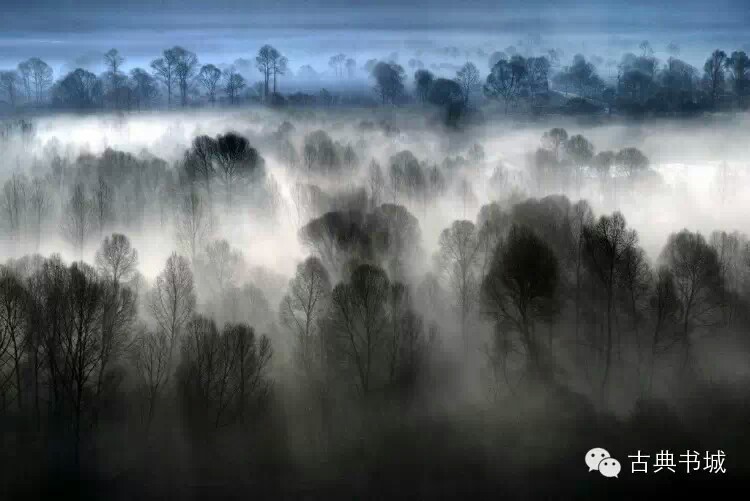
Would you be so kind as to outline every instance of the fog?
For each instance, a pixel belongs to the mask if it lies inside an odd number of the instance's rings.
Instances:
[[[153,2],[6,0],[0,19],[0,499],[642,499],[733,492],[747,483],[750,409],[750,64],[744,1],[418,1],[414,3],[325,0]],[[648,474],[636,470],[642,452],[652,459]]]
[[[515,190],[524,195],[539,197],[560,191],[540,191],[531,178],[529,154],[539,147],[543,133],[553,127],[564,127],[572,134],[584,134],[599,151],[637,147],[648,156],[663,185],[649,186],[638,196],[619,201],[603,196],[593,181],[582,189],[564,192],[571,200],[586,198],[597,215],[620,210],[639,233],[641,244],[653,260],[657,257],[669,234],[683,228],[708,234],[718,229],[748,233],[750,146],[745,139],[750,116],[746,114],[712,118],[709,122],[664,120],[596,125],[562,118],[542,123],[480,124],[446,139],[446,131],[425,117],[405,113],[382,111],[373,115],[354,111],[318,112],[313,119],[297,118],[293,114],[259,109],[251,111],[152,112],[134,115],[52,116],[38,119],[32,141],[13,138],[6,144],[0,171],[4,177],[18,170],[29,172],[35,163],[46,161],[50,151],[56,151],[72,162],[83,153],[99,155],[109,148],[139,156],[147,152],[173,164],[180,161],[193,138],[200,135],[214,136],[232,131],[248,136],[267,160],[268,172],[278,183],[285,203],[278,222],[245,214],[234,216],[223,225],[233,229],[216,232],[248,256],[251,263],[289,275],[304,253],[295,235],[299,225],[292,221],[293,204],[289,187],[300,178],[286,167],[271,147],[265,150],[258,140],[274,132],[286,120],[296,124],[290,140],[299,147],[308,133],[321,128],[342,144],[364,142],[361,170],[337,181],[342,189],[363,182],[369,157],[386,166],[389,157],[403,150],[411,150],[420,161],[439,165],[446,157],[462,155],[475,143],[482,145],[486,156],[480,164],[466,166],[472,173],[472,189],[476,196],[465,213],[456,191],[440,198],[428,215],[418,207],[408,206],[419,218],[428,255],[436,250],[439,233],[458,215],[473,220],[480,206],[507,196]],[[141,268],[147,278],[155,276],[174,245],[171,234],[146,229],[143,235],[132,235],[135,246],[141,250]],[[362,120],[387,120],[400,130],[395,137],[353,132]],[[499,165],[507,169],[512,178],[504,193],[495,192],[487,182]],[[41,251],[61,252],[69,258],[74,256],[60,248],[60,241],[52,240]],[[729,187],[721,187],[721,174],[727,172],[733,177]],[[86,256],[92,258],[97,243],[93,243]]]

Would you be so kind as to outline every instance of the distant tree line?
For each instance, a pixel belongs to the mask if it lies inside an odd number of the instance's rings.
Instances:
[[[744,51],[715,50],[700,69],[679,59],[679,46],[670,43],[667,61],[658,61],[649,43],[643,41],[640,54],[626,53],[619,61],[611,60],[605,63],[610,75],[602,76],[603,59],[575,54],[570,65],[562,66],[560,52],[552,50],[546,54],[521,56],[513,47],[489,55],[489,73],[484,78],[474,63],[468,62],[457,70],[454,78],[440,78],[415,59],[409,62],[413,73],[413,92],[407,91],[405,69],[394,60],[369,60],[362,68],[374,81],[374,100],[358,101],[366,104],[399,105],[414,102],[429,103],[446,108],[446,123],[454,125],[472,104],[500,101],[504,111],[537,113],[552,112],[571,113],[678,114],[717,110],[747,109],[750,92],[750,59]],[[324,88],[317,95],[296,91],[282,96],[277,81],[289,71],[289,60],[279,51],[268,44],[259,49],[253,62],[241,58],[232,65],[202,64],[195,53],[179,46],[167,49],[146,68],[134,68],[127,72],[122,69],[126,58],[113,48],[103,56],[104,73],[97,75],[80,67],[55,79],[52,68],[38,57],[23,61],[16,68],[0,71],[0,94],[11,110],[49,106],[59,109],[86,110],[112,109],[133,111],[158,107],[163,103],[169,106],[214,105],[218,102],[230,105],[248,101],[259,101],[276,106],[345,103],[347,95],[334,96]],[[330,57],[329,66],[338,78],[354,78],[357,62],[342,53]],[[252,86],[246,79],[253,64],[263,78]],[[301,79],[316,72],[308,65],[300,69]]]

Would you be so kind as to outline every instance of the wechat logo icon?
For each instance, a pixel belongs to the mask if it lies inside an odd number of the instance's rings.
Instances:
[[[588,471],[599,471],[604,476],[608,478],[618,478],[621,468],[619,461],[611,457],[608,451],[602,448],[593,448],[586,453],[585,462],[589,469]]]

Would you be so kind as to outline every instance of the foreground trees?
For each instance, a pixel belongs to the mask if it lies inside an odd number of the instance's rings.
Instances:
[[[518,334],[525,353],[530,374],[533,379],[543,381],[550,380],[554,367],[549,354],[545,354],[536,327],[538,321],[552,321],[557,310],[558,261],[552,250],[528,227],[514,225],[510,230],[506,241],[497,247],[490,270],[482,282],[481,293],[483,312],[495,321],[499,336],[510,331]]]
[[[294,278],[290,281],[287,293],[284,297],[279,309],[280,319],[283,325],[295,336],[298,361],[308,377],[313,377],[321,370],[324,354],[321,330],[321,323],[329,310],[329,303],[331,299],[331,286],[328,273],[320,260],[314,257],[309,257],[302,264],[298,265]]]
[[[330,363],[335,373],[345,381],[355,382],[355,387],[360,396],[367,397],[375,391],[410,389],[424,362],[427,347],[421,318],[411,307],[408,290],[401,283],[391,283],[383,270],[368,264],[362,264],[353,270],[350,279],[337,285],[333,290],[331,298],[332,312],[326,342]]]
[[[293,192],[299,213],[301,243],[313,255],[300,262],[290,280],[257,267],[252,255],[218,225],[206,232],[212,209],[205,201],[222,177],[244,159],[246,141],[203,136],[190,147],[187,161],[167,171],[162,163],[112,151],[54,163],[30,182],[19,174],[7,182],[2,208],[10,244],[25,244],[29,229],[37,235],[46,211],[56,211],[75,195],[84,211],[59,212],[61,217],[82,216],[84,256],[92,257],[92,235],[106,234],[90,266],[31,256],[0,266],[0,414],[12,437],[7,454],[16,454],[13,443],[22,444],[37,465],[45,450],[71,453],[58,462],[71,466],[76,442],[82,463],[109,468],[109,443],[126,443],[134,465],[154,454],[190,463],[215,460],[203,447],[226,451],[227,443],[237,444],[243,475],[248,456],[266,464],[276,459],[264,447],[317,465],[361,447],[368,452],[370,433],[384,433],[410,445],[402,423],[416,414],[420,431],[424,412],[446,402],[452,416],[518,407],[522,417],[535,395],[566,400],[562,414],[582,407],[608,411],[692,389],[702,376],[723,371],[709,362],[717,343],[729,343],[742,353],[748,285],[747,240],[740,234],[716,233],[707,241],[697,234],[683,231],[670,239],[662,256],[652,264],[620,213],[595,218],[588,204],[558,195],[530,200],[509,192],[514,182],[499,168],[486,191],[500,198],[463,219],[435,232],[443,217],[435,173],[450,187],[468,187],[472,174],[490,163],[479,146],[464,145],[466,156],[435,166],[394,144],[385,154],[386,175],[374,160],[367,189],[335,193],[325,177],[356,173],[358,161],[322,129],[306,137],[306,166],[288,165],[310,177]],[[131,227],[131,214],[142,214],[144,226],[160,222],[159,208],[180,228],[185,257],[171,255],[153,278],[137,276],[139,256],[127,236],[110,230]],[[545,134],[543,151],[551,170],[598,167],[584,138],[557,128]],[[503,396],[503,406],[487,406],[486,360],[511,374],[490,389]],[[289,123],[263,137],[302,142]],[[614,168],[616,153],[600,160],[602,172]],[[29,208],[29,199],[46,199],[52,207]],[[423,244],[437,251],[435,261],[424,259]],[[424,204],[423,221],[409,210]],[[645,163],[632,153],[634,173]],[[250,245],[266,245],[261,231]],[[392,196],[408,206],[382,202]],[[272,433],[276,426],[284,431],[281,439]]]
[[[618,284],[618,272],[627,256],[633,249],[637,242],[637,234],[632,230],[627,229],[625,219],[618,211],[611,216],[601,216],[594,225],[584,228],[583,233],[583,238],[585,257],[585,264],[596,279],[602,289],[606,315],[606,335],[604,347],[604,365],[601,384],[602,395],[606,395],[611,370],[614,339],[615,294]]]
[[[61,428],[60,433],[69,433],[72,440],[74,461],[79,464],[82,438],[89,426],[95,425],[98,416],[117,383],[114,361],[119,357],[129,334],[129,327],[136,314],[132,292],[126,287],[115,287],[113,283],[98,276],[95,269],[81,262],[66,266],[57,258],[31,263],[26,276],[8,267],[3,267],[0,274],[0,362],[4,379],[2,389],[4,410],[12,394],[19,413],[29,412],[37,426],[42,426],[43,402],[47,402],[50,415]],[[14,383],[12,392],[5,386],[6,376]],[[29,367],[29,376],[22,376],[25,367]]]
[[[193,281],[193,275],[187,260],[183,257],[173,253],[168,259],[163,271],[157,278],[149,297],[149,308],[159,330],[166,334],[169,342],[171,359],[175,348],[178,344],[182,329],[192,316],[196,302]]]
[[[708,245],[702,235],[684,230],[671,236],[661,254],[661,261],[670,269],[677,299],[681,305],[681,326],[679,340],[684,348],[684,363],[688,364],[693,356],[691,335],[696,328],[718,325],[721,320],[720,309],[723,303],[723,283],[720,265],[716,251]]]
[[[469,351],[468,324],[469,318],[476,300],[478,289],[477,266],[479,259],[480,242],[476,228],[471,221],[455,221],[452,225],[441,233],[439,244],[439,259],[440,265],[455,295],[457,309],[459,313],[461,337],[463,341],[465,353]]]
[[[178,372],[178,383],[187,415],[192,426],[202,428],[209,427],[218,428],[234,423],[244,423],[249,411],[257,407],[258,403],[267,396],[269,382],[266,378],[267,366],[272,353],[269,341],[265,336],[257,338],[253,329],[245,324],[227,324],[220,333],[212,320],[196,315],[187,325],[184,339],[181,344],[181,360]]]

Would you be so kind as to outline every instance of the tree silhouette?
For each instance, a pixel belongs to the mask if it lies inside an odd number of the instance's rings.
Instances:
[[[491,99],[502,99],[505,106],[505,112],[507,113],[509,105],[517,99],[521,92],[527,72],[525,60],[519,56],[513,56],[510,60],[502,59],[493,66],[483,88],[486,96]]]
[[[684,365],[690,363],[693,357],[691,336],[695,328],[716,325],[720,320],[720,309],[722,305],[722,293],[723,285],[719,260],[715,249],[709,246],[701,234],[684,230],[670,236],[666,245],[661,254],[660,259],[670,270],[673,278],[677,297],[681,305],[681,331],[680,340],[684,348]]]
[[[163,50],[163,57],[153,60],[150,64],[155,77],[163,83],[167,91],[168,106],[171,106],[172,102],[172,95],[174,87],[177,81],[177,63],[176,54],[171,50]]]
[[[476,272],[479,256],[480,242],[476,228],[471,221],[453,221],[451,226],[442,232],[439,239],[439,251],[438,258],[441,268],[446,276],[455,294],[460,317],[460,331],[464,346],[465,354],[468,354],[469,346],[467,324],[472,307],[477,295],[479,286]]]
[[[388,320],[386,313],[386,304],[391,283],[382,269],[368,264],[362,264],[353,271],[349,281],[336,286],[332,292],[333,322],[335,350],[337,357],[342,359],[342,363],[355,374],[357,390],[362,396],[367,397],[377,384],[386,368],[383,362],[383,352],[385,348]]]
[[[208,96],[210,103],[214,104],[216,100],[216,92],[218,83],[222,76],[222,72],[215,65],[209,64],[202,66],[197,78],[204,88]]]
[[[164,269],[157,278],[153,288],[150,292],[148,300],[148,307],[159,331],[166,335],[169,348],[168,366],[173,367],[175,349],[178,348],[183,329],[191,317],[196,306],[196,298],[194,290],[193,275],[187,259],[174,253],[168,259]]]
[[[727,62],[727,56],[725,52],[720,50],[715,50],[707,60],[704,65],[705,79],[711,105],[715,106],[717,101],[721,96],[725,80],[725,69]]]
[[[499,330],[511,329],[519,334],[526,355],[528,367],[533,379],[544,381],[549,380],[553,368],[542,352],[542,347],[536,328],[536,321],[551,321],[557,310],[556,296],[558,279],[558,262],[553,251],[527,227],[514,225],[510,230],[506,241],[499,245],[496,250],[490,270],[482,282],[481,295],[484,313],[497,322]]]
[[[322,368],[324,349],[323,342],[320,331],[320,323],[328,311],[331,298],[331,286],[328,273],[318,258],[309,256],[304,262],[298,265],[293,279],[289,282],[287,294],[283,297],[279,310],[280,322],[294,335],[296,346],[296,354],[301,368],[308,379],[316,377]]]
[[[421,102],[424,103],[427,101],[427,97],[430,89],[434,80],[434,76],[429,70],[420,69],[415,72],[414,78],[417,94]]]
[[[604,351],[605,355],[604,368],[601,386],[602,398],[606,399],[612,360],[612,352],[614,341],[613,335],[615,310],[615,293],[619,283],[617,271],[621,267],[625,256],[637,245],[637,234],[632,230],[627,229],[625,219],[618,211],[611,216],[601,216],[595,224],[584,228],[583,235],[584,248],[586,257],[585,264],[602,286],[606,305],[606,337]]]
[[[264,169],[265,161],[256,149],[251,146],[246,138],[234,133],[229,133],[217,136],[214,149],[212,149],[217,174],[225,189],[227,205],[231,210],[233,202],[233,195],[236,189],[241,187],[246,183],[261,180],[265,174]]]
[[[464,104],[468,106],[471,90],[474,89],[479,83],[479,71],[473,63],[468,62],[456,73],[456,80],[461,87],[463,96]]]
[[[373,68],[371,73],[376,82],[375,91],[381,98],[384,105],[388,102],[394,105],[403,93],[404,89],[403,81],[404,79],[404,71],[402,67],[395,63],[378,62]]]
[[[265,45],[260,48],[256,57],[256,65],[258,69],[264,76],[264,92],[263,96],[265,100],[268,100],[269,94],[269,84],[272,74],[275,80],[276,71],[275,69],[279,63],[280,58],[282,57],[278,51],[273,47],[269,45]]]
[[[174,62],[174,74],[180,93],[181,103],[182,107],[187,107],[189,89],[198,69],[198,58],[194,53],[179,46],[176,46],[165,51],[165,58]]]
[[[231,104],[235,104],[240,92],[246,87],[246,83],[244,77],[232,69],[229,69],[224,74],[225,83],[224,86],[224,90],[229,98]]]

